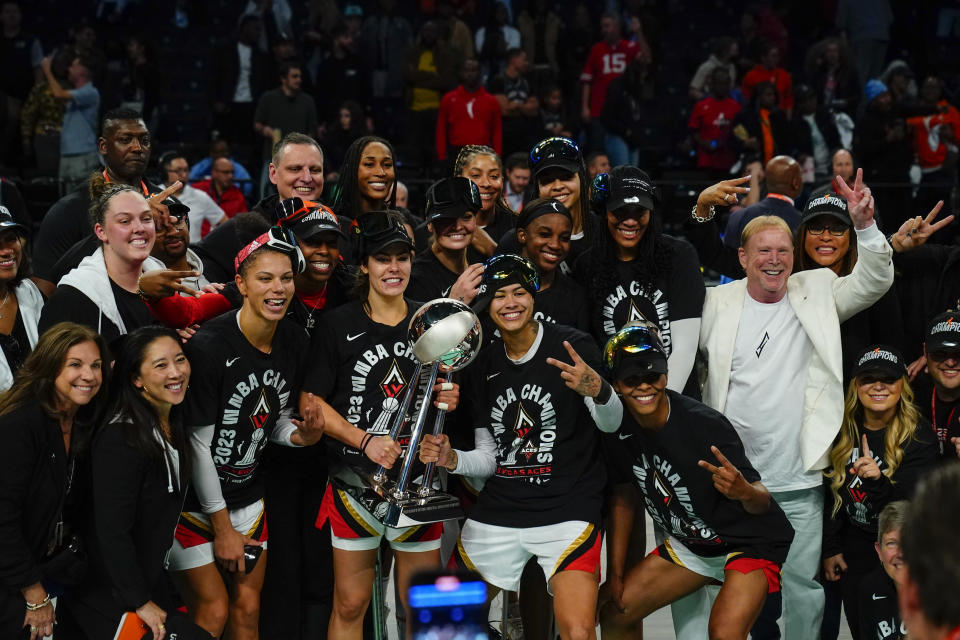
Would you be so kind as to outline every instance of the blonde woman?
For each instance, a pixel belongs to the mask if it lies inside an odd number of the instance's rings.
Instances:
[[[900,352],[886,346],[874,345],[862,351],[856,357],[852,380],[847,391],[843,421],[838,437],[830,453],[830,465],[825,472],[828,491],[826,496],[823,550],[823,569],[826,580],[839,583],[845,611],[853,639],[859,638],[858,617],[858,589],[861,578],[877,567],[878,561],[873,544],[877,536],[877,523],[880,512],[891,501],[909,498],[919,477],[935,465],[940,454],[929,423],[918,414],[907,378],[906,367]]]

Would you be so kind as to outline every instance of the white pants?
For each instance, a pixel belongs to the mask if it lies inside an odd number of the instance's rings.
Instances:
[[[822,587],[815,579],[819,569],[822,540],[823,486],[811,488],[784,492],[771,492],[772,496],[783,510],[795,532],[786,561],[782,566],[782,613],[778,622],[783,640],[807,640],[818,637],[824,608],[824,597]],[[710,612],[719,588],[707,586],[670,605],[678,640],[696,640],[708,637],[708,627]]]

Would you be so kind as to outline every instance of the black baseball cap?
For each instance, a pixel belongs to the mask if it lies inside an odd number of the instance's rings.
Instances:
[[[519,284],[534,296],[539,289],[540,285],[539,275],[534,266],[528,259],[514,254],[498,254],[484,261],[484,271],[477,295],[472,306],[475,312],[481,312],[486,309],[498,289],[510,285]]]
[[[25,236],[29,233],[26,227],[15,220],[9,210],[4,206],[0,204],[0,231],[11,230],[17,230],[21,235]]]
[[[517,222],[517,228],[525,228],[535,219],[544,215],[557,214],[562,215],[570,219],[571,217],[568,209],[563,204],[556,200],[551,198],[545,198],[543,199],[538,199],[527,204],[518,215]]]
[[[292,226],[292,230],[295,236],[299,239],[306,239],[323,232],[333,232],[341,236],[345,236],[340,226],[338,218],[329,207],[321,204],[312,202],[309,212],[301,218]]]
[[[573,140],[563,137],[552,137],[543,140],[535,145],[530,153],[530,164],[534,178],[549,168],[559,167],[571,173],[578,173],[582,162],[581,153],[579,147]]]
[[[428,223],[439,218],[458,218],[469,212],[474,213],[478,212],[482,205],[478,187],[468,178],[458,176],[441,179],[430,186],[427,191],[426,197],[425,218]]]
[[[667,374],[667,355],[657,331],[647,322],[630,322],[610,338],[605,346],[603,356],[604,365],[613,380],[622,380],[636,375]]]
[[[889,377],[899,378],[907,373],[906,366],[900,351],[885,345],[873,345],[859,352],[855,359],[856,363],[852,372],[853,378],[868,374],[876,374]]]
[[[925,339],[925,349],[926,353],[945,352],[960,352],[960,313],[953,311],[947,311],[934,317],[928,327]]]
[[[801,225],[818,216],[827,215],[832,217],[842,222],[848,226],[854,226],[848,211],[848,204],[846,199],[842,197],[831,193],[828,193],[808,201],[805,207],[801,220]]]
[[[399,213],[391,211],[373,211],[362,215],[359,219],[355,220],[355,228],[360,237],[360,254],[362,258],[375,254],[396,243],[404,245],[410,250],[414,250],[414,244],[406,230],[402,218]]]
[[[652,211],[655,207],[654,201],[656,192],[649,175],[637,167],[622,165],[612,169],[609,173],[609,193],[606,203],[607,210],[614,211],[625,206],[637,206]]]

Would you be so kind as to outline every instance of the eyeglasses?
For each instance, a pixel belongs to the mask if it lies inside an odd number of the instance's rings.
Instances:
[[[581,155],[579,147],[575,142],[567,138],[561,137],[553,137],[543,140],[533,147],[530,153],[530,160],[533,170],[543,160],[558,157],[579,164],[581,160]]]
[[[807,226],[806,231],[810,234],[816,236],[821,236],[826,230],[831,235],[835,237],[842,237],[847,232],[848,228],[847,226],[835,225],[826,225],[822,226],[816,225],[818,226]]]
[[[492,290],[504,285],[498,284],[510,278],[519,277],[522,284],[538,292],[540,285],[540,277],[531,262],[519,256],[511,254],[499,254],[488,259],[484,262],[485,268],[483,275],[483,282],[489,285]]]
[[[610,338],[604,347],[603,362],[608,372],[612,373],[621,359],[625,357],[649,351],[656,351],[662,354],[664,350],[659,336],[647,325],[638,325],[623,328]]]
[[[240,267],[245,260],[255,251],[260,248],[266,246],[288,254],[292,256],[296,251],[296,243],[291,232],[276,226],[274,226],[242,249],[235,258],[235,268],[238,273]]]

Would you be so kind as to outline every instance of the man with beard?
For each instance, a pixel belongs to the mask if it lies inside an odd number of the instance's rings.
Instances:
[[[59,278],[79,263],[82,258],[96,250],[96,241],[89,219],[90,194],[87,180],[79,187],[56,202],[44,217],[36,237],[32,255],[37,283],[43,293],[50,296]],[[126,108],[109,110],[101,120],[101,134],[98,140],[98,151],[106,167],[103,173],[105,181],[137,186],[145,196],[161,192],[161,187],[146,181],[143,176],[150,157],[151,137],[139,112]],[[83,239],[90,242],[89,251],[79,253],[73,264],[57,264],[72,247]]]
[[[193,250],[189,248],[189,243],[191,223],[188,215],[185,214],[174,218],[175,211],[171,211],[170,224],[163,226],[157,230],[154,244],[151,255],[164,263],[169,270],[194,273],[194,275],[181,278],[181,284],[198,291],[210,282],[203,276],[203,263]]]

